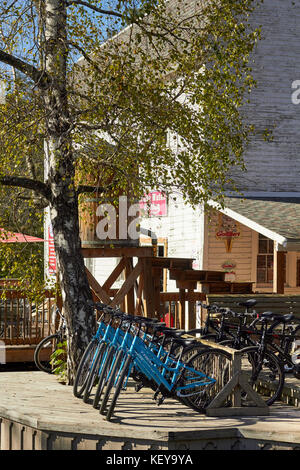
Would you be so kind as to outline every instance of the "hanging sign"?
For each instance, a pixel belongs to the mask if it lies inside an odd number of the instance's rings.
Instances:
[[[236,264],[234,261],[230,260],[227,260],[221,265],[226,274],[225,276],[225,280],[228,281],[232,281],[232,282],[236,280],[236,271],[235,273]]]
[[[156,217],[167,216],[167,199],[165,194],[159,191],[154,191],[147,194],[139,203],[141,211],[143,216]]]

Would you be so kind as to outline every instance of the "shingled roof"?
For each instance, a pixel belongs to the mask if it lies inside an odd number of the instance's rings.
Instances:
[[[288,251],[298,251],[300,247],[300,198],[249,198],[225,197],[224,204],[224,209],[219,208],[212,200],[210,204],[234,219],[260,233],[276,241]]]

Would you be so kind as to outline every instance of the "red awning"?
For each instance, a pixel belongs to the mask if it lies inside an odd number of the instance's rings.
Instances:
[[[0,228],[0,243],[25,243],[40,242],[44,242],[44,239],[24,234],[19,233],[7,232],[2,228]]]

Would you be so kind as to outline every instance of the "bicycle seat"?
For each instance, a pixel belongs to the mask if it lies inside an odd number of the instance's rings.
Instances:
[[[197,329],[193,329],[186,331],[186,334],[202,334],[203,332],[203,328],[195,328]]]
[[[283,315],[274,313],[270,311],[266,311],[266,312],[261,313],[260,312],[259,317],[263,319],[276,320],[281,320],[283,317]]]
[[[125,314],[121,313],[123,314],[116,314],[115,317],[120,319],[122,321],[132,321],[133,319],[134,318],[130,315]]]
[[[255,299],[248,299],[248,300],[240,302],[237,302],[238,305],[241,306],[248,308],[250,308],[257,304],[257,300]]]
[[[95,308],[102,311],[105,308],[109,308],[107,304],[102,303],[98,302],[95,302],[94,305]]]
[[[160,323],[155,323],[152,325],[150,326],[154,329],[158,329],[158,330],[162,328],[166,327],[166,323],[164,322],[158,322]]]
[[[161,332],[165,334],[166,336],[170,336],[176,338],[174,337],[178,337],[185,333],[185,330],[178,330],[173,328],[165,327],[167,326],[160,327],[160,325],[157,325],[156,329]]]
[[[174,338],[179,338],[181,336],[186,333],[185,330],[172,329],[172,328],[165,331],[166,335],[170,337],[170,336]]]
[[[190,345],[194,343],[194,339],[190,339],[175,337],[174,339],[173,337],[173,342],[174,342],[181,345],[185,347]]]
[[[135,319],[133,320],[141,323],[157,323],[158,321],[158,319],[154,318],[143,317],[139,316],[135,316],[131,318]]]
[[[295,318],[294,315],[295,314],[290,313],[292,314],[287,314],[283,315],[283,317],[284,323],[288,322]]]

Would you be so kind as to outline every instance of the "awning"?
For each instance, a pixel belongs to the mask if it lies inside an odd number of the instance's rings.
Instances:
[[[230,197],[225,197],[224,202],[224,209],[214,201],[210,201],[209,204],[218,210],[244,225],[278,243],[278,250],[291,251],[300,251],[300,198],[270,198],[260,197],[252,198]]]
[[[20,233],[8,232],[4,230],[6,229],[0,228],[0,243],[27,243],[40,242],[44,242],[45,240],[40,238]]]

